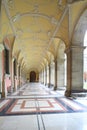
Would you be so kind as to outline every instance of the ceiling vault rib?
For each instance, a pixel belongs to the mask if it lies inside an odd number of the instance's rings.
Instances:
[[[9,22],[11,26],[13,32],[16,37],[16,31],[13,25],[11,17],[6,3],[6,0],[4,0],[2,1],[5,8],[5,11],[7,16],[9,20]]]
[[[56,18],[54,23],[52,20],[53,17],[48,17],[50,16],[40,13],[30,13],[26,12],[28,13],[24,13],[20,15],[20,17],[27,16],[31,16],[35,17],[33,16],[38,17],[42,17],[48,20],[49,21],[51,21],[51,23],[56,25],[57,23],[57,22]]]
[[[42,57],[44,57],[47,51],[52,43],[53,39],[58,31],[61,24],[68,10],[68,6],[66,6],[63,12],[63,14],[59,21],[57,22],[57,26],[52,36],[52,37],[49,42],[48,47],[47,45],[42,55]],[[41,63],[41,59],[40,62],[38,63]]]

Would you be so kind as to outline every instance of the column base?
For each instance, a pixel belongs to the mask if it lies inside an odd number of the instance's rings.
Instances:
[[[68,97],[72,96],[71,95],[71,90],[66,90],[65,92],[65,96]]]
[[[50,83],[48,83],[48,88],[50,88]]]
[[[2,92],[1,94],[1,98],[5,98],[5,92]]]
[[[57,90],[57,86],[55,86],[54,89],[54,91]]]

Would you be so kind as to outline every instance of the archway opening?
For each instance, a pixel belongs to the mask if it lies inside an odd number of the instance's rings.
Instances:
[[[36,82],[36,72],[35,71],[31,71],[30,74],[30,82]]]
[[[61,89],[65,90],[67,82],[66,80],[67,76],[67,66],[66,68],[67,64],[67,58],[65,52],[65,45],[63,41],[61,41],[58,49],[58,64],[57,68],[58,66],[58,71],[57,76],[58,74],[57,82],[58,88]]]
[[[84,50],[84,64],[83,77],[84,89],[87,89],[87,31],[86,31],[84,39],[84,45],[86,48]]]

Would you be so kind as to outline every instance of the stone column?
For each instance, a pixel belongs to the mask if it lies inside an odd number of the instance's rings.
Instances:
[[[45,87],[47,84],[47,64],[45,67]]]
[[[21,76],[22,78],[21,74],[21,70],[22,72],[21,68],[22,69],[20,65],[19,70],[20,68],[19,73],[19,85],[21,88],[22,83],[22,79]]]
[[[51,67],[49,62],[48,71],[48,86],[50,89],[50,85],[51,75]]]
[[[18,66],[16,58],[15,60],[15,70],[16,68],[15,72],[16,70],[15,77],[15,91],[17,91],[17,87],[18,75]]]
[[[42,73],[40,72],[39,72],[39,83],[41,83],[42,79],[41,81],[42,77]]]
[[[63,88],[64,87],[65,77],[65,68],[66,70],[65,65],[65,59],[58,59],[58,65],[57,66],[58,70],[57,73],[58,71],[57,78],[57,82],[58,88]]]
[[[42,70],[39,74],[39,82],[42,83],[43,81],[42,82],[43,76],[42,78],[43,74],[42,76]]]
[[[49,66],[47,64],[47,87],[49,83]]]
[[[13,62],[14,64],[14,58],[11,58],[11,93],[13,93],[14,85],[14,67]]]
[[[20,64],[18,67],[18,74],[19,84],[19,88],[20,86]]]
[[[55,64],[55,77],[54,90],[58,89],[57,88],[57,60],[56,58],[54,62]]]
[[[18,86],[19,76],[19,64],[17,62],[17,88],[18,90]]]
[[[43,74],[43,82],[44,80],[43,84],[45,85],[45,69],[44,67]]]
[[[78,91],[82,91],[83,89],[83,53],[84,47],[78,46],[72,46],[69,48],[65,50],[67,51],[65,51],[67,55],[67,86],[65,94],[65,96],[70,96],[73,91],[77,92]]]
[[[50,79],[50,83],[51,87],[55,87],[55,64],[53,60],[50,65],[51,67],[51,72],[50,77],[51,75]]]
[[[4,63],[3,65],[4,59],[2,59],[2,52],[4,49],[4,47],[1,43],[0,46],[0,97],[6,97],[5,85],[5,81],[4,68]]]
[[[42,84],[44,84],[44,70],[42,70]]]

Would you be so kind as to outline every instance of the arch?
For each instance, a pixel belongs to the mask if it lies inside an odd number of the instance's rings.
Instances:
[[[60,88],[65,89],[66,85],[67,69],[66,65],[67,61],[67,58],[65,52],[66,47],[64,43],[65,42],[61,40],[58,46],[57,53],[57,62],[58,60],[57,65],[57,86]]]
[[[58,48],[57,52],[58,56],[58,58],[64,58],[64,54],[65,48],[66,47],[63,41],[61,40],[59,45]]]
[[[66,41],[61,37],[59,36],[53,38],[60,42],[62,41],[65,45],[66,47],[67,45]]]
[[[31,71],[30,74],[30,82],[36,82],[36,72],[35,71]]]
[[[36,74],[36,78],[35,81],[32,82],[38,82],[39,80],[39,73],[38,69],[34,68],[30,68],[32,69],[29,69],[27,75],[27,80],[28,78],[31,83],[30,75],[32,71],[33,72]]]
[[[27,13],[20,14],[16,14],[16,15],[12,17],[13,22],[15,22],[21,18],[22,17],[28,16],[35,17],[41,17],[45,19],[46,19],[51,22],[51,24],[57,25],[57,21],[54,17],[50,17],[47,15],[40,13],[35,13],[25,12]]]
[[[3,41],[4,47],[8,50],[10,50],[10,39],[9,41],[8,37],[5,37]]]
[[[72,39],[72,45],[78,45],[83,46],[84,40],[84,36],[86,31],[87,21],[87,9],[85,9],[82,13],[79,19],[80,20],[78,20],[73,32]]]

